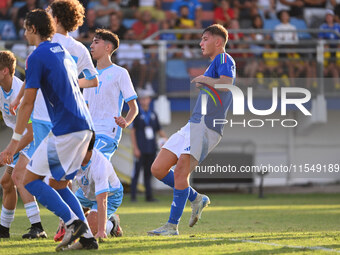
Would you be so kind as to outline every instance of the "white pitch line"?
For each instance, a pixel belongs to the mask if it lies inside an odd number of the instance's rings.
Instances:
[[[270,243],[257,241],[250,240],[236,239],[226,239],[234,242],[238,242],[251,243],[260,244],[272,246],[289,248],[296,249],[301,249],[316,250],[320,250],[324,251],[340,253],[340,251],[338,250],[333,249],[319,246],[302,246],[286,245],[274,243]]]

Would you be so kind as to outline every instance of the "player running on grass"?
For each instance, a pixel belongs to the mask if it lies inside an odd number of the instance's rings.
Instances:
[[[200,44],[203,55],[208,57],[213,61],[203,75],[197,77],[192,80],[198,88],[205,87],[204,90],[201,90],[189,122],[169,139],[165,144],[154,162],[151,169],[154,176],[161,181],[174,189],[172,202],[169,220],[164,226],[148,232],[149,235],[178,235],[178,225],[188,198],[191,203],[192,213],[188,226],[192,227],[200,218],[203,209],[211,202],[207,196],[197,193],[189,184],[189,178],[191,173],[199,163],[203,161],[208,154],[220,142],[223,132],[223,126],[221,125],[214,127],[213,122],[214,119],[225,119],[227,112],[232,100],[231,93],[226,90],[217,89],[221,102],[221,106],[215,106],[213,101],[208,95],[207,106],[207,112],[205,116],[201,114],[201,98],[203,94],[207,94],[206,90],[210,93],[215,92],[215,84],[234,84],[236,75],[236,69],[234,60],[225,52],[225,48],[228,38],[228,32],[223,26],[214,24],[204,30]],[[170,169],[176,164],[175,171]]]
[[[22,199],[27,201],[27,197],[32,197],[32,201],[24,203],[27,215],[32,225],[31,228],[40,228],[39,237],[48,237],[42,227],[39,213],[39,209],[35,200],[27,190],[19,183],[14,183],[15,179],[13,177],[14,173],[18,167],[25,167],[33,153],[33,137],[32,124],[27,124],[25,134],[19,144],[14,157],[14,161],[10,164],[8,164],[1,180],[1,185],[3,189],[3,195],[0,228],[0,238],[10,238],[9,228],[14,219],[14,215],[18,197],[17,196],[17,188]],[[0,51],[0,86],[2,91],[0,93],[0,107],[5,124],[14,131],[16,123],[16,116],[10,114],[9,107],[10,104],[15,98],[19,92],[23,82],[14,75],[16,64],[15,56],[10,51]],[[31,233],[29,233],[23,236],[24,238]]]
[[[87,249],[97,249],[98,245],[89,228],[81,206],[74,194],[67,187],[69,180],[73,179],[85,155],[92,136],[93,124],[85,102],[79,89],[76,64],[70,54],[59,44],[49,42],[55,30],[51,15],[45,11],[36,9],[28,13],[24,22],[25,34],[29,44],[37,47],[27,60],[25,93],[18,114],[16,126],[11,142],[1,154],[1,158],[7,163],[13,162],[13,157],[29,117],[32,112],[38,88],[42,90],[52,125],[51,131],[38,147],[33,155],[25,173],[24,181],[25,187],[40,203],[63,219],[67,227],[65,237],[55,250],[61,250],[83,235],[89,241],[85,244]],[[52,176],[49,186],[41,180],[46,176]]]

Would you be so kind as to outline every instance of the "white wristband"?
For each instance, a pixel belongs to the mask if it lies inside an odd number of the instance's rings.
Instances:
[[[20,140],[22,136],[22,134],[17,134],[19,133],[14,132],[12,138],[12,140],[19,141],[20,141]]]

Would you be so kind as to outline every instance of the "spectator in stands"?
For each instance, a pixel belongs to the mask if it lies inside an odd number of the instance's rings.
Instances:
[[[142,12],[145,10],[148,10],[151,14],[152,18],[157,21],[161,21],[165,19],[165,13],[162,9],[161,0],[139,0],[139,11]]]
[[[129,19],[135,19],[136,17],[137,10],[139,6],[139,0],[120,0],[120,6],[122,14],[123,17]]]
[[[109,30],[110,30],[118,36],[120,40],[124,38],[125,33],[127,32],[127,29],[121,22],[120,16],[115,13],[110,15],[110,25]]]
[[[122,66],[128,70],[134,85],[135,83],[137,86],[136,90],[139,91],[143,89],[147,74],[147,70],[144,52],[142,45],[139,43],[133,41],[136,40],[134,30],[130,29],[125,34],[124,39],[126,42],[120,44],[119,48],[117,51],[117,60],[119,65]]]
[[[275,9],[275,0],[258,0],[257,3],[257,7],[261,16],[266,19],[271,19],[276,18]]]
[[[282,76],[283,72],[282,64],[280,63],[279,58],[279,53],[278,51],[274,51],[273,47],[269,44],[266,44],[265,47],[268,51],[263,53],[262,55],[263,61],[260,62],[257,74],[256,75],[257,80],[259,84],[260,85],[264,85],[266,84],[270,89],[274,87],[278,87],[279,85],[279,81],[274,78]],[[275,79],[268,79],[264,80],[263,77],[270,77]]]
[[[110,15],[114,13],[121,15],[120,8],[118,4],[116,2],[108,0],[100,0],[100,2],[94,6],[94,10],[96,11],[96,15],[97,17],[96,21],[102,28],[106,28],[109,27],[110,23]]]
[[[306,22],[308,27],[313,28],[318,28],[322,23],[324,19],[327,9],[325,8],[326,6],[327,0],[304,0],[304,10],[303,8],[304,14],[304,18]]]
[[[333,87],[337,89],[340,89],[339,74],[339,68],[337,64],[338,64],[336,60],[339,60],[333,57],[335,57],[335,54],[330,51],[330,49],[329,45],[325,45],[324,54],[324,76],[327,77],[331,77],[333,80]],[[331,90],[330,83],[329,81],[328,83],[328,87],[326,87],[326,90]]]
[[[235,18],[235,14],[233,9],[230,6],[230,5],[229,1],[225,0],[222,0],[219,5],[219,6],[215,8],[214,13],[214,22],[218,24],[220,24],[225,27],[228,27],[230,23],[231,20]]]
[[[290,24],[290,16],[288,12],[289,11],[281,11],[279,15],[281,23],[276,26],[275,28],[274,37],[274,41],[278,44],[282,45],[286,45],[297,44],[299,39],[296,31],[296,27],[294,25]],[[287,31],[290,30],[291,32]]]
[[[133,24],[132,28],[134,31],[136,38],[136,40],[142,40],[148,37],[157,31],[158,31],[158,27],[157,24],[152,21],[152,17],[150,11],[146,10],[143,10],[141,14],[138,21],[137,21]]]
[[[333,30],[339,34],[340,32],[340,24],[334,22],[334,12],[331,10],[327,10],[326,12],[325,23],[320,26],[320,30]],[[340,39],[340,38],[336,33],[328,32],[320,32],[319,34],[319,38],[329,40],[333,40]]]
[[[23,39],[24,37],[24,27],[23,29],[24,21],[25,17],[28,12],[39,7],[38,1],[36,0],[26,0],[26,4],[20,8],[19,9],[17,15],[16,21],[15,23],[17,30],[19,38]]]
[[[256,56],[262,56],[263,51],[263,47],[264,48],[262,44],[257,44],[257,42],[261,42],[265,39],[265,35],[262,33],[256,32],[257,29],[263,29],[263,21],[261,15],[256,15],[253,19],[252,23],[252,27],[255,32],[251,34],[250,35],[250,39],[255,43],[250,45],[250,47],[255,55]],[[254,58],[256,59],[247,59],[247,63],[244,69],[244,75],[248,78],[247,80],[249,83],[245,85],[249,85],[252,84],[252,80],[255,76],[257,71],[258,71],[259,62],[258,58]]]
[[[291,17],[303,18],[303,12],[304,0],[276,0],[276,12],[279,17],[279,15],[281,12],[282,11],[288,11]]]
[[[256,0],[234,0],[234,8],[237,9],[238,9],[239,16],[238,16],[240,23],[240,27],[243,28],[250,28],[251,26],[252,21],[252,17],[258,14]]]
[[[95,30],[100,27],[99,26],[96,22],[96,11],[93,9],[88,9],[85,16],[86,17],[84,23],[80,28],[79,26],[79,37],[78,39],[83,42],[92,42],[93,36],[94,38]]]
[[[176,21],[172,19],[166,19],[160,22],[160,29],[163,30],[174,29],[175,27],[175,23]],[[173,41],[177,40],[175,33],[162,33],[159,37],[160,40]],[[167,44],[168,49],[175,49],[176,47],[176,45],[174,44]],[[171,57],[172,55],[172,53],[168,51],[168,57]]]
[[[180,16],[181,7],[183,6],[187,6],[189,10],[188,18],[194,21],[195,21],[195,27],[197,28],[201,28],[201,20],[202,6],[198,0],[175,0],[172,5],[171,10],[172,14],[173,12],[174,17],[176,17]]]
[[[335,21],[336,23],[340,23],[340,0],[330,0],[330,3],[334,11],[335,15]]]
[[[0,3],[0,20],[10,20],[12,19],[10,9],[12,4],[12,0],[1,0]]]

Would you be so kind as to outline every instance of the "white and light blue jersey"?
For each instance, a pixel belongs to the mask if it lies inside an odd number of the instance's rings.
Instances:
[[[216,125],[214,128],[214,119],[225,119],[227,114],[228,109],[232,101],[232,96],[230,91],[226,92],[214,89],[208,86],[203,86],[203,88],[201,89],[190,119],[189,121],[195,123],[200,123],[202,117],[201,108],[202,94],[207,94],[207,111],[204,120],[207,127],[217,132],[221,135],[223,135],[223,131],[224,125]],[[236,72],[236,67],[234,59],[230,55],[226,53],[222,53],[217,55],[207,69],[204,74],[204,76],[215,78],[220,78],[220,76],[227,76],[233,79],[233,85],[235,84]]]
[[[28,58],[27,62],[26,77],[26,89],[33,88],[40,89],[43,95],[52,124],[52,133],[57,136],[84,130],[93,130],[93,126],[91,118],[83,97],[80,91],[78,83],[77,67],[73,59],[66,49],[57,43],[52,43],[44,40]]]
[[[15,129],[16,123],[16,115],[12,115],[9,110],[9,106],[12,101],[16,98],[20,90],[23,83],[20,79],[14,76],[13,77],[12,86],[10,91],[9,92],[5,92],[1,86],[0,101],[0,109],[2,113],[3,119],[7,127],[11,128],[13,130]]]
[[[88,88],[84,90],[84,97],[88,105],[94,124],[96,134],[104,135],[108,137],[118,144],[121,138],[122,130],[115,122],[114,117],[120,117],[124,102],[138,98],[132,84],[128,71],[124,68],[123,68],[114,64],[98,71],[99,86],[95,88]]]
[[[66,36],[59,33],[55,33],[52,39],[52,42],[61,44],[70,54],[76,63],[77,65],[77,70],[78,76],[83,75],[87,80],[91,80],[98,76],[98,72],[94,66],[89,52],[87,48],[80,42],[76,40],[70,36]],[[36,103],[35,101],[34,111],[32,115],[32,120],[43,123],[50,122],[48,114],[47,109],[43,100],[43,98],[40,89],[37,94]]]
[[[96,201],[96,196],[107,191],[109,196],[115,195],[118,192],[122,192],[123,187],[114,170],[112,165],[108,159],[104,157],[102,153],[95,149],[93,149],[91,159],[86,166],[81,166],[81,169],[77,171],[76,180],[83,193],[86,198],[92,201]]]

